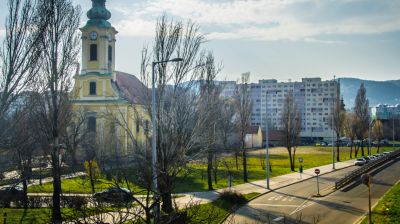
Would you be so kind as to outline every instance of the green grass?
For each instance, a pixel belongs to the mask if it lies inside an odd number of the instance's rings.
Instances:
[[[378,224],[384,224],[388,223],[395,224],[399,224],[400,222],[400,183],[398,183],[390,189],[379,202],[375,208],[373,209],[372,214],[373,223]],[[363,221],[362,223],[365,224],[369,223],[368,215]]]
[[[62,180],[62,189],[63,193],[74,193],[91,194],[92,192],[91,190],[90,181],[88,176],[79,177],[67,179]],[[52,183],[47,183],[40,185],[29,186],[28,191],[30,193],[53,193],[53,187]],[[95,184],[95,192],[101,191],[110,187],[116,186],[116,183],[114,181],[110,181],[102,178],[98,178]],[[133,191],[138,190],[138,189],[134,184],[130,183],[129,186]],[[127,184],[125,183],[119,183],[119,186],[127,188]]]
[[[219,198],[219,199],[216,200],[210,203],[202,204],[191,207],[193,208],[188,209],[188,215],[193,223],[203,223],[216,224],[221,222],[225,216],[229,214],[236,205],[228,201]],[[258,193],[253,193],[255,192],[243,195],[246,199],[247,200],[249,200],[253,198],[258,195],[260,194]]]
[[[28,209],[27,210],[14,208],[8,208],[6,209],[7,215],[7,223],[12,223],[33,224],[45,224],[50,222],[51,218],[51,210],[50,208],[46,208]],[[70,216],[71,212],[71,209],[62,209],[63,217],[66,215]],[[1,211],[0,216],[0,220],[4,221],[3,220],[3,208],[0,208]]]
[[[188,165],[187,172],[178,176],[174,193],[208,191],[207,178],[207,165],[203,163],[199,164],[192,163]],[[303,168],[306,169],[331,163],[331,146],[324,147],[302,146],[297,148],[296,157],[296,170],[299,168],[298,157],[303,157]],[[229,173],[227,168],[222,161],[223,159],[229,166],[229,168],[233,175],[233,186],[244,183],[243,179],[242,158],[240,155],[238,159],[238,169],[236,169],[235,158],[232,154],[220,160],[218,168],[217,183],[213,182],[213,188],[218,189],[228,187],[228,179]],[[263,150],[258,153],[249,153],[247,161],[248,173],[248,181],[260,180],[265,178],[265,166],[263,162],[265,161],[265,152]],[[271,149],[270,161],[272,168],[271,177],[291,173],[288,156],[286,150],[277,150]],[[64,193],[91,193],[90,183],[88,177],[80,177],[76,178],[68,179],[62,181],[62,188]],[[95,186],[97,192],[116,185],[112,182],[105,179],[98,179]],[[41,186],[30,186],[28,192],[52,192],[52,184],[48,183]],[[350,160],[349,152],[350,147],[341,147],[340,152],[340,161]],[[133,184],[134,178],[129,176],[127,180],[131,180],[130,187],[135,193],[142,189]],[[392,150],[392,147],[382,147],[380,152]],[[377,149],[374,146],[371,153],[375,154]],[[123,182],[122,187],[128,187]],[[361,157],[361,148],[358,154]],[[367,147],[365,147],[365,153],[367,153]]]

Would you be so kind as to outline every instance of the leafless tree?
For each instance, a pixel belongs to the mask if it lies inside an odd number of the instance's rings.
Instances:
[[[354,112],[355,117],[357,122],[356,129],[356,134],[357,138],[361,141],[361,151],[363,157],[364,155],[364,139],[368,131],[369,125],[370,116],[369,115],[369,102],[366,95],[366,90],[363,83],[362,83],[359,88],[355,99]]]
[[[169,22],[165,15],[157,21],[156,32],[153,50],[151,54],[146,50],[143,51],[142,68],[142,81],[148,85],[151,77],[148,74],[149,61],[166,61],[175,57],[183,58],[183,62],[169,63],[161,63],[156,66],[156,81],[157,87],[156,102],[157,106],[156,111],[157,149],[157,165],[159,186],[160,194],[162,198],[162,210],[167,213],[172,213],[174,209],[171,196],[177,175],[185,170],[185,166],[188,160],[186,154],[193,146],[197,139],[199,130],[198,107],[198,97],[199,93],[194,89],[195,81],[199,79],[201,71],[201,45],[204,41],[204,36],[199,32],[199,28],[196,24],[189,22],[185,25],[180,22]],[[150,105],[146,105],[148,113],[151,117],[150,113],[151,109]]]
[[[294,101],[293,92],[289,91],[285,97],[282,115],[282,119],[283,137],[282,141],[287,149],[289,157],[290,165],[292,172],[295,168],[295,160],[296,148],[299,141],[299,137],[301,129],[301,115],[298,109],[296,102]],[[293,153],[291,152],[293,148]]]
[[[379,120],[375,120],[375,121],[372,128],[372,134],[375,140],[377,140],[377,153],[379,153],[381,140],[382,140],[384,136],[383,129],[383,125],[381,121]]]
[[[38,73],[40,66],[40,57],[42,53],[42,46],[40,42],[42,40],[47,23],[46,18],[41,15],[45,12],[39,6],[38,1],[32,0],[8,0],[8,14],[5,25],[6,34],[3,45],[0,49],[0,67],[1,71],[0,78],[0,117],[2,117],[16,97],[30,85]]]
[[[200,145],[204,146],[205,150],[207,154],[207,171],[208,189],[211,190],[213,189],[212,182],[212,171],[215,171],[217,167],[213,166],[213,157],[216,163],[216,127],[218,123],[219,117],[220,102],[219,97],[220,92],[218,87],[215,82],[215,79],[220,69],[216,66],[214,61],[214,57],[210,51],[205,58],[203,69],[200,79],[200,88],[199,111],[199,117],[202,130],[200,134]],[[214,175],[216,181],[217,180],[216,173]]]
[[[69,113],[70,109],[69,92],[71,88],[71,79],[77,63],[76,61],[79,51],[78,47],[80,40],[77,31],[79,26],[81,11],[79,7],[74,7],[71,0],[48,0],[40,2],[45,14],[48,25],[45,31],[46,35],[41,39],[41,43],[43,50],[43,64],[40,71],[40,75],[36,83],[39,87],[40,95],[37,100],[40,109],[35,114],[41,145],[51,157],[53,184],[52,211],[52,223],[61,223],[62,219],[60,206],[61,184],[61,163],[60,156],[63,150],[61,146],[65,143],[65,135],[70,118]]]
[[[332,116],[328,119],[329,121],[329,125],[334,131],[336,135],[336,160],[340,162],[340,147],[339,143],[340,137],[343,132],[345,119],[346,119],[346,112],[344,103],[343,98],[339,98],[339,94],[340,88],[338,85],[337,90],[337,96],[334,102],[333,109],[333,116]],[[333,123],[332,121],[333,118]]]
[[[251,108],[252,106],[250,96],[249,86],[248,86],[250,79],[250,73],[248,72],[242,74],[238,88],[237,94],[235,95],[237,112],[238,117],[237,124],[238,129],[240,136],[242,155],[243,153],[243,178],[244,182],[248,182],[247,169],[247,152],[245,146],[245,140],[246,132],[250,125],[250,121],[249,121],[251,113]],[[236,162],[237,160],[237,152],[236,154]]]
[[[345,117],[345,121],[343,127],[343,131],[344,135],[350,138],[350,149],[349,153],[351,159],[353,155],[353,153],[354,141],[356,137],[355,135],[356,127],[355,117],[353,113],[349,112],[346,112]]]
[[[229,146],[228,144],[230,139],[229,138],[235,131],[236,126],[235,123],[235,112],[236,114],[235,106],[235,102],[231,98],[227,98],[225,99],[221,99],[220,108],[221,106],[220,113],[220,118],[218,124],[220,132],[221,137],[221,141],[224,149],[227,150]]]

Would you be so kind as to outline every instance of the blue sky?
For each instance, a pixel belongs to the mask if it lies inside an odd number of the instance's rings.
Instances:
[[[202,32],[207,35],[206,48],[213,51],[217,60],[222,62],[223,68],[219,79],[236,80],[242,72],[251,72],[252,81],[274,78],[283,81],[300,79],[304,77],[321,77],[326,80],[334,77],[354,77],[375,80],[400,79],[400,0],[265,0],[261,1],[251,0],[244,1],[238,0],[118,0],[107,0],[107,7],[112,13],[111,21],[118,31],[116,54],[116,66],[118,70],[135,74],[139,72],[141,48],[152,43],[155,21],[164,13],[177,20],[191,20],[199,24]],[[86,19],[86,12],[91,6],[91,0],[72,0],[76,4],[80,4],[83,10],[82,25]],[[6,0],[0,0],[0,23],[4,25],[4,16],[6,12]],[[4,33],[4,26],[0,26],[0,38]]]

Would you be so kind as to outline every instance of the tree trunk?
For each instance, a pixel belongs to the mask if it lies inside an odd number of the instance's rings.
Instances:
[[[351,143],[350,148],[350,159],[352,159],[353,143]]]
[[[23,206],[25,210],[28,209],[28,199],[27,192],[28,194],[27,187],[28,184],[26,183],[28,182],[26,178],[26,175],[24,174],[22,175],[23,179],[23,183],[22,181],[23,187]]]
[[[236,167],[237,171],[239,169],[238,166],[239,168],[238,163],[238,152],[235,152],[235,159]]]
[[[247,171],[247,158],[246,149],[243,149],[243,178],[244,182],[248,182]]]
[[[163,192],[161,196],[162,198],[162,211],[168,214],[171,214],[173,211],[172,199],[171,192],[170,190]]]
[[[88,162],[89,168],[89,172],[90,182],[92,193],[93,194],[95,193],[95,189],[94,180],[93,173],[92,160],[89,160]]]
[[[52,212],[52,219],[53,223],[57,224],[61,224],[62,222],[61,209],[60,205],[61,197],[61,191],[62,193],[61,187],[60,170],[59,165],[58,148],[57,150],[58,144],[57,144],[53,146],[52,159],[52,167],[53,183]],[[54,142],[58,143],[58,140]]]
[[[214,158],[214,170],[213,168],[214,174],[214,180],[215,184],[219,184],[217,183],[218,179],[217,175],[218,173],[218,165],[217,156],[215,153]]]
[[[355,147],[355,158],[357,158],[358,157],[359,145],[358,143]]]
[[[337,148],[337,154],[336,152],[337,156],[336,154],[337,158],[336,157],[338,163],[339,161],[340,163],[340,147],[338,143],[336,144]]]
[[[293,164],[292,160],[293,160],[291,151],[290,147],[288,148],[287,148],[289,156],[290,167],[293,172],[294,170]]]
[[[364,141],[361,141],[361,151],[363,157],[365,153],[364,152]]]
[[[208,149],[207,166],[207,176],[208,186],[208,190],[213,190],[212,181],[212,156],[213,156],[211,151],[212,150]]]

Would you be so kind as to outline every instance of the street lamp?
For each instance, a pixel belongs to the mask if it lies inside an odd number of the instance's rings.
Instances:
[[[160,210],[157,195],[157,191],[158,187],[157,182],[157,167],[156,165],[157,161],[156,140],[156,101],[155,80],[155,66],[158,64],[166,63],[171,62],[179,62],[184,60],[181,58],[175,58],[173,59],[160,61],[152,62],[152,161],[153,189],[153,198],[155,202],[155,204],[153,208],[154,218],[154,223],[158,223]]]
[[[269,140],[268,123],[268,115],[267,117],[268,111],[268,95],[269,93],[273,93],[277,94],[278,92],[282,92],[279,90],[267,90],[266,93],[266,132],[265,130],[266,138],[266,179],[267,189],[270,189],[270,180],[269,182],[270,177],[270,173],[269,156]]]
[[[368,152],[369,156],[371,156],[371,127],[373,124],[375,120],[373,119],[374,120],[370,121],[368,129],[369,129],[368,132],[368,141],[369,145]]]
[[[338,93],[337,95],[335,101],[333,102],[332,117],[332,168],[334,171],[335,167],[335,160],[334,156],[335,158],[334,145],[334,128],[335,130],[334,122],[335,106],[339,106],[336,104],[336,100],[337,101],[339,96],[338,95]],[[333,81],[335,82],[335,75]],[[338,84],[337,87],[338,88],[339,88]],[[338,92],[337,90],[336,90],[337,94]]]

